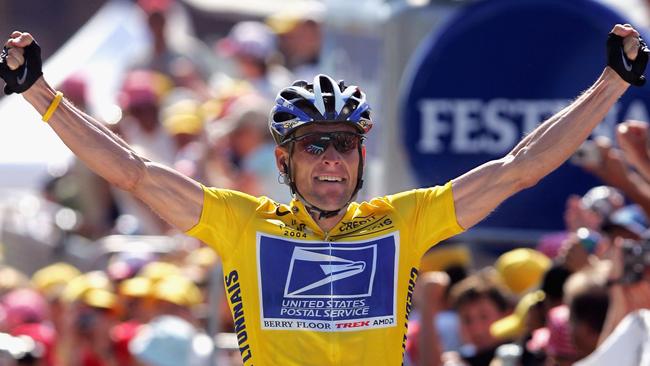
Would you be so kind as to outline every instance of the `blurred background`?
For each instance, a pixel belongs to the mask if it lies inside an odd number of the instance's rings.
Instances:
[[[564,107],[597,78],[605,64],[605,37],[615,23],[631,23],[645,36],[650,22],[650,2],[643,0],[452,0],[236,0],[93,0],[19,1],[0,0],[0,34],[9,35],[13,30],[30,31],[42,47],[45,77],[75,104],[119,134],[140,153],[211,186],[230,188],[286,202],[291,199],[288,187],[279,184],[266,120],[277,91],[297,79],[311,80],[320,72],[362,87],[369,99],[375,125],[369,137],[365,185],[358,199],[444,183],[486,161],[503,156],[534,127]],[[136,358],[149,360],[151,342],[128,348],[141,323],[187,328],[186,337],[173,342],[203,341],[205,346],[193,355],[207,363],[238,364],[239,353],[220,278],[218,257],[202,244],[171,229],[139,201],[110,186],[80,164],[19,95],[0,97],[0,296],[19,296],[0,301],[0,331],[18,336],[17,325],[39,325],[36,349],[33,358],[50,365],[102,365],[108,348],[113,364],[132,365]],[[633,88],[621,99],[574,157],[536,186],[507,201],[479,226],[439,246],[455,253],[447,256],[432,251],[423,264],[424,270],[441,270],[460,263],[468,273],[494,264],[498,257],[517,248],[533,249],[555,263],[563,263],[576,241],[566,241],[583,227],[605,238],[613,226],[640,233],[647,228],[648,197],[615,138],[618,124],[627,120],[649,121],[650,93],[647,88]],[[21,322],[13,324],[12,301],[30,304]],[[83,351],[70,353],[70,347],[83,339]],[[16,342],[14,349],[27,350],[31,344]],[[431,258],[452,258],[442,264]]]

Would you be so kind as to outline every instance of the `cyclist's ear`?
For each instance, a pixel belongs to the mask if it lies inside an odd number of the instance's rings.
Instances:
[[[288,154],[286,150],[278,146],[275,150],[276,165],[278,169],[281,173],[285,173],[288,171],[287,160],[287,154]]]

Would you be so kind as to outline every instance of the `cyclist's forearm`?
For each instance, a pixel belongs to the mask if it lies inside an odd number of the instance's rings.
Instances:
[[[132,189],[139,179],[144,168],[144,160],[133,151],[124,141],[93,118],[80,111],[68,101],[63,99],[49,121],[50,125],[65,144],[92,170],[120,188],[128,190]],[[47,111],[56,93],[41,77],[31,88],[21,95],[42,115]]]

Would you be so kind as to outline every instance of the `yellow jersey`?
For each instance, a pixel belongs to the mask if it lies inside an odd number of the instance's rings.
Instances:
[[[204,187],[204,202],[200,222],[186,233],[215,248],[222,260],[226,293],[232,313],[244,365],[304,366],[309,365],[398,365],[402,363],[406,337],[408,315],[412,307],[412,295],[421,257],[433,245],[462,231],[456,219],[451,184],[409,191],[373,199],[368,202],[350,204],[342,220],[328,233],[320,229],[299,200],[293,200],[289,205],[279,204],[265,197],[258,198],[235,191]]]

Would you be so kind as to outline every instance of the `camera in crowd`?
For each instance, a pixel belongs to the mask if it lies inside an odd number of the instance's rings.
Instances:
[[[622,283],[629,284],[638,282],[642,280],[646,269],[650,267],[650,238],[644,238],[638,241],[629,239],[624,240],[622,248],[623,256],[623,274],[621,280]]]

